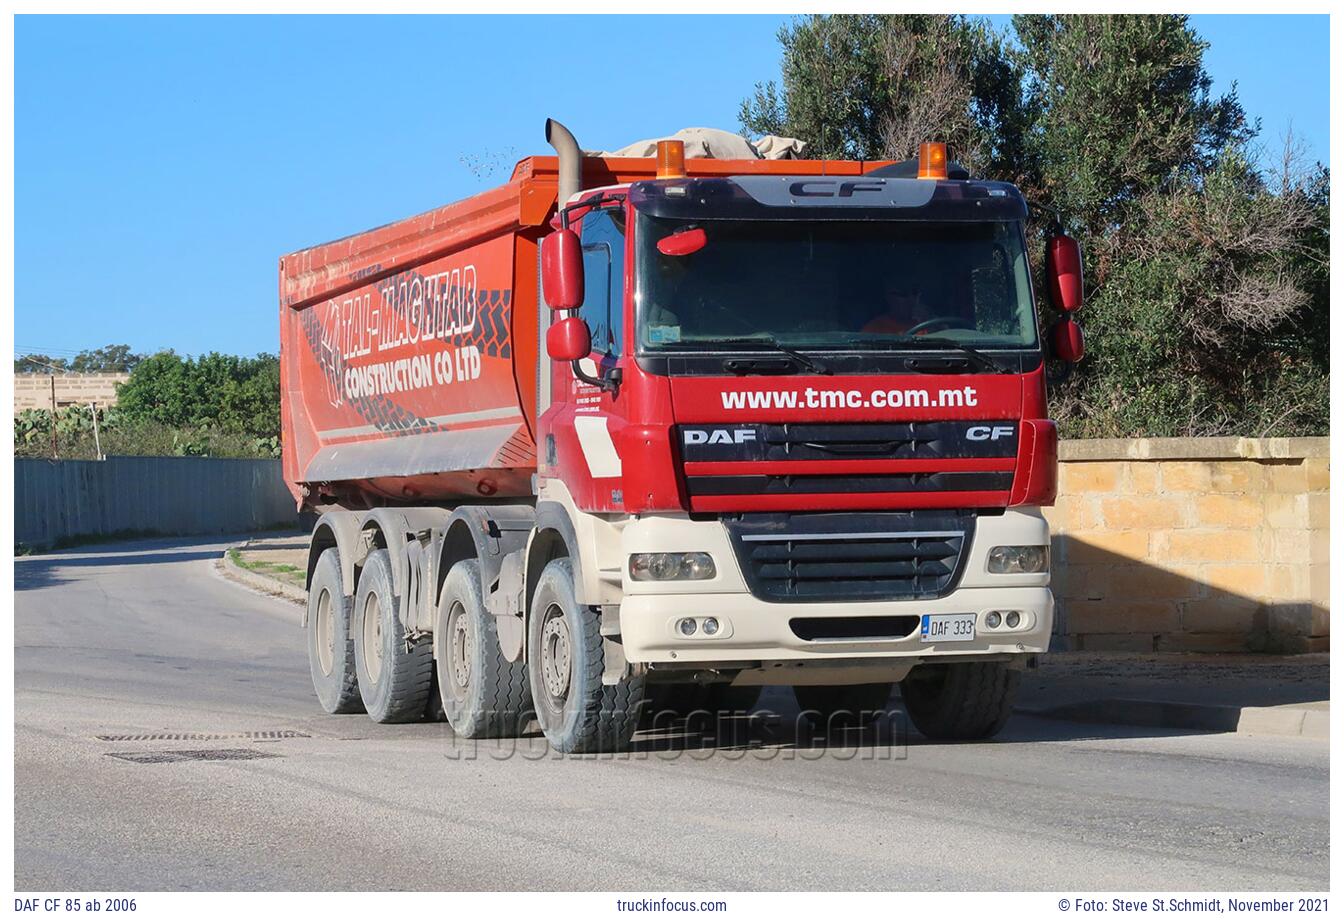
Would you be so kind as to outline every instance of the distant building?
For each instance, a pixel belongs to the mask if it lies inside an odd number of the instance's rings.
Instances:
[[[59,373],[54,376],[57,409],[61,409],[75,404],[86,405],[93,402],[101,408],[117,404],[116,385],[129,380],[129,373]],[[51,409],[52,375],[39,373],[21,373],[14,376],[14,416],[27,409]]]

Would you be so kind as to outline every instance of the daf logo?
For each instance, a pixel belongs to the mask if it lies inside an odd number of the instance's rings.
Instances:
[[[1012,437],[1014,430],[1012,426],[974,426],[967,429],[966,436],[967,440],[978,441],[997,440],[1003,437]]]
[[[684,440],[687,445],[716,444],[741,444],[756,441],[756,431],[751,429],[713,429],[709,430],[688,430],[684,432]]]

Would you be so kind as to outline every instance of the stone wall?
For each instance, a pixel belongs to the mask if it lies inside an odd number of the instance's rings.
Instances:
[[[1328,648],[1329,455],[1327,438],[1283,439],[1206,438],[1073,441],[1060,444],[1060,488],[1056,506],[1045,511],[1053,532],[1054,589],[1058,604],[1057,631],[1062,647],[1081,650],[1314,651]]]
[[[129,380],[129,375],[122,373],[70,373],[55,375],[56,402],[58,410],[73,404],[87,405],[92,402],[103,408],[116,404],[116,385]],[[52,376],[48,375],[23,373],[14,375],[14,416],[27,409],[51,409]]]

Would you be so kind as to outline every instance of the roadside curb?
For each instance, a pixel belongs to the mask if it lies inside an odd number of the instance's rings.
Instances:
[[[1056,706],[1015,708],[1018,713],[1035,717],[1078,722],[1217,732],[1232,732],[1243,735],[1299,737],[1316,740],[1329,740],[1329,709],[1292,705],[1261,707],[1244,707],[1147,699],[1124,699],[1111,698],[1075,702]]]
[[[281,598],[296,604],[306,606],[308,596],[304,590],[243,568],[234,563],[229,554],[230,550],[241,550],[248,544],[242,543],[234,546],[224,552],[215,565],[222,575],[259,593]]]

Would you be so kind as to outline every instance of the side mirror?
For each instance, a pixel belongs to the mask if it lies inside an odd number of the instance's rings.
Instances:
[[[708,243],[706,231],[702,228],[691,228],[676,232],[660,240],[657,244],[658,251],[664,255],[677,257],[690,255],[703,249]]]
[[[558,229],[543,239],[541,250],[543,298],[552,309],[563,310],[574,309],[582,305],[584,297],[584,285],[582,251],[579,237],[572,229]]]
[[[1079,309],[1083,302],[1083,271],[1081,247],[1076,240],[1065,235],[1057,235],[1048,240],[1046,254],[1046,272],[1050,299],[1055,308],[1066,313]]]
[[[1070,364],[1076,364],[1084,357],[1085,349],[1082,327],[1070,316],[1066,316],[1054,324],[1050,332],[1051,349],[1056,358]]]
[[[548,330],[546,343],[548,356],[555,361],[572,362],[589,356],[591,352],[590,332],[585,321],[577,317],[570,317],[553,323]]]

